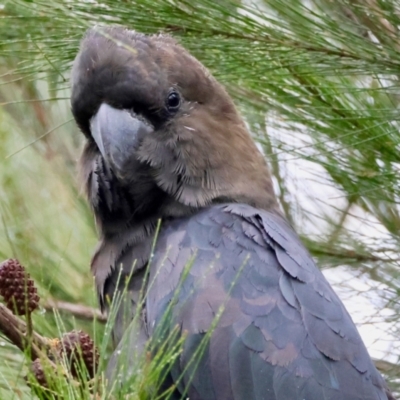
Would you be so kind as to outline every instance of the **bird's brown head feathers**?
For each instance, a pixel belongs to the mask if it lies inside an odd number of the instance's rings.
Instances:
[[[167,214],[177,212],[177,205],[191,209],[217,202],[240,202],[266,209],[277,209],[271,178],[263,156],[258,150],[227,92],[211,75],[205,67],[170,37],[160,35],[148,36],[118,27],[105,28],[94,28],[88,32],[82,42],[80,51],[75,60],[72,73],[72,111],[79,126],[88,139],[83,161],[85,179],[89,181],[96,157],[100,156],[111,171],[120,188],[128,188],[129,196],[135,197],[140,190],[142,202],[148,203],[150,207],[165,208]],[[132,214],[147,207],[132,198],[135,205]],[[150,196],[157,197],[158,201],[151,203]],[[96,200],[90,199],[96,208]]]

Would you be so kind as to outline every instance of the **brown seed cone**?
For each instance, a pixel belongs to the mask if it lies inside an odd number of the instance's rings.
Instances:
[[[62,340],[59,345],[59,352],[61,356],[65,355],[71,366],[71,372],[74,376],[79,378],[82,361],[86,368],[90,377],[92,379],[98,366],[99,358],[99,352],[93,341],[88,334],[82,331],[74,330],[63,335]]]
[[[58,396],[56,390],[56,383],[52,380],[57,378],[63,376],[57,371],[55,366],[44,359],[36,358],[32,363],[30,368],[32,376],[26,376],[25,379],[28,385],[32,390],[40,399],[47,400],[59,400],[64,399],[64,396]]]
[[[38,359],[34,360],[31,365],[31,370],[35,378],[39,385],[45,388],[49,387],[44,368],[41,361],[38,357]]]
[[[0,264],[0,295],[3,297],[7,307],[17,315],[26,315],[27,312],[30,313],[38,308],[40,298],[37,293],[37,290],[32,279],[23,266],[15,259],[8,259]]]

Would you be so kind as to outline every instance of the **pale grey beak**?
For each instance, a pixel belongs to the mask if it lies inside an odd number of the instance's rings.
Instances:
[[[100,107],[96,115],[91,118],[90,123],[91,134],[98,148],[104,159],[109,165],[117,176],[125,176],[129,165],[136,162],[135,154],[143,137],[153,131],[153,127],[143,119],[128,111],[114,108],[107,104],[103,103]]]

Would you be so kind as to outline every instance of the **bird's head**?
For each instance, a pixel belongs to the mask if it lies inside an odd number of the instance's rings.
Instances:
[[[241,202],[268,209],[277,207],[270,174],[263,156],[258,150],[228,94],[203,65],[170,37],[160,35],[148,36],[118,27],[90,29],[83,40],[72,70],[72,111],[77,122],[93,150],[100,153],[122,186],[134,185],[143,180],[151,180],[171,200],[188,207],[202,207],[215,202]]]

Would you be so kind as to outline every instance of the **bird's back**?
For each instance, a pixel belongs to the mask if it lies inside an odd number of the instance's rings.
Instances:
[[[150,267],[149,289],[146,304],[146,330],[150,336],[156,336],[162,326],[170,331],[177,324],[186,337],[182,353],[171,369],[170,376],[182,395],[187,393],[190,399],[213,400],[259,400],[263,399],[274,400],[304,399],[363,400],[387,399],[384,381],[375,368],[353,322],[339,299],[316,266],[297,236],[281,216],[244,205],[217,205],[209,208],[193,216],[165,222],[161,228]]]

